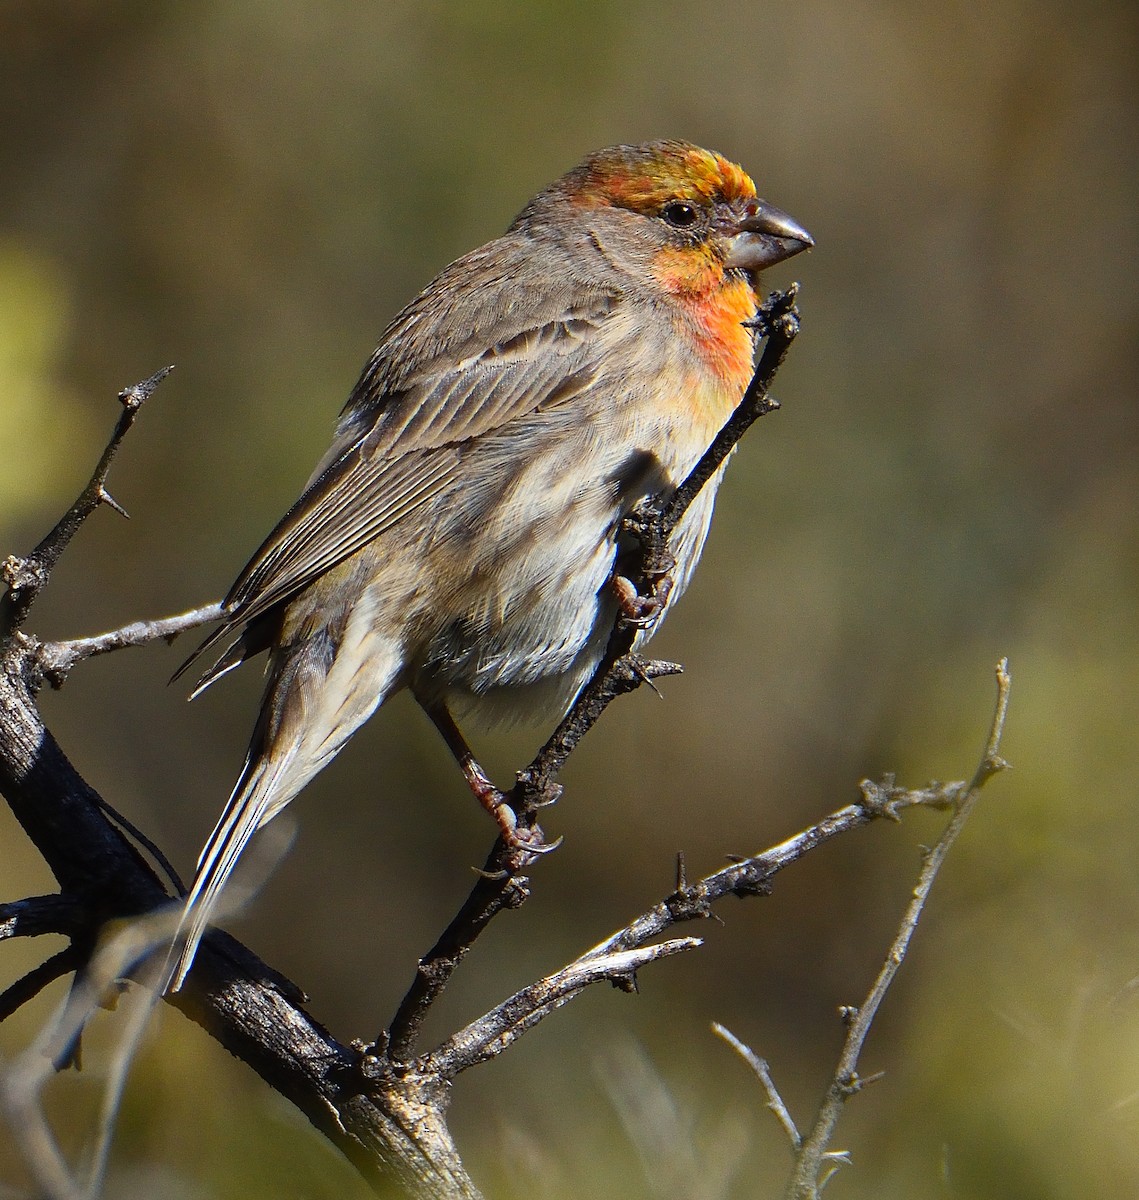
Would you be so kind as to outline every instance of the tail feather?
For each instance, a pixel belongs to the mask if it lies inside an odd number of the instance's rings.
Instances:
[[[239,858],[255,831],[284,807],[339,751],[346,741],[388,695],[404,666],[402,638],[377,630],[375,600],[366,595],[345,608],[339,618],[324,613],[324,625],[315,634],[276,648],[271,659],[265,694],[245,764],[222,815],[203,849],[172,947],[168,991],[180,990],[219,902],[219,897]],[[259,649],[280,616],[268,613],[255,619],[203,680],[206,684]]]
[[[222,815],[206,844],[199,859],[195,881],[186,898],[182,916],[174,941],[178,956],[167,985],[168,992],[179,991],[191,967],[199,945],[213,917],[223,889],[241,854],[253,834],[266,818],[271,802],[279,799],[277,784],[284,762],[268,769],[264,757],[251,757],[247,761]]]

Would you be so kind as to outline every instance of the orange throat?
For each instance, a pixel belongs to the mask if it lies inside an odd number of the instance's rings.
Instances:
[[[753,374],[753,341],[751,331],[742,323],[755,316],[757,309],[755,294],[747,281],[741,279],[699,299],[691,308],[697,329],[697,349],[730,390],[742,394]]]
[[[739,273],[726,274],[718,261],[684,251],[662,256],[655,273],[659,282],[678,302],[687,319],[685,323],[696,353],[715,374],[729,392],[741,395],[753,374],[753,342],[751,332],[742,322],[755,316],[757,309],[756,295],[749,281]]]

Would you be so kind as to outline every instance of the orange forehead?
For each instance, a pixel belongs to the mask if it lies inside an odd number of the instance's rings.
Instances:
[[[664,141],[632,146],[619,146],[596,152],[566,178],[580,202],[590,205],[608,205],[643,212],[656,211],[670,199],[684,199],[703,205],[713,202],[755,198],[756,191],[753,181],[740,167],[717,154],[684,142]]]

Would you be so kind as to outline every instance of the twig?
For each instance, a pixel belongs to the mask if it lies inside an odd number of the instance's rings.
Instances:
[[[419,1033],[429,1010],[490,920],[505,908],[517,908],[528,898],[527,879],[504,869],[506,850],[502,839],[498,839],[466,900],[430,951],[418,962],[413,982],[400,1004],[387,1032],[379,1036],[373,1046],[382,1045],[395,1063],[407,1062],[414,1057]]]
[[[661,549],[699,492],[721,466],[746,432],[757,419],[779,408],[779,402],[769,394],[770,387],[800,329],[797,299],[800,285],[795,281],[784,291],[771,294],[752,323],[758,337],[767,339],[763,354],[741,402],[694,469],[668,502],[660,516],[658,529],[653,531],[653,540]],[[649,561],[645,565],[650,571],[659,568],[659,562]]]
[[[1007,715],[1011,681],[1007,659],[1002,658],[996,667],[997,695],[995,710],[981,761],[956,805],[954,813],[936,844],[928,851],[911,898],[881,970],[860,1008],[842,1010],[848,1027],[836,1069],[813,1126],[803,1141],[784,1200],[815,1200],[830,1175],[823,1175],[823,1163],[833,1164],[834,1156],[826,1152],[845,1102],[868,1082],[857,1074],[861,1052],[879,1008],[902,963],[939,870],[978,801],[982,788],[989,778],[1009,766],[998,753]]]
[[[714,1022],[711,1027],[714,1033],[734,1049],[751,1068],[759,1080],[768,1098],[768,1107],[774,1114],[786,1133],[793,1152],[798,1152],[802,1145],[802,1138],[788,1109],[774,1082],[768,1063],[724,1026]]]
[[[863,786],[862,799],[763,854],[739,861],[692,884],[681,878],[673,894],[564,968],[518,993],[412,1062],[423,1018],[479,934],[498,911],[521,903],[527,895],[516,852],[498,843],[466,903],[426,959],[393,1024],[393,1035],[373,1056],[337,1042],[299,1007],[297,992],[230,938],[216,931],[205,942],[189,987],[172,999],[295,1104],[370,1180],[393,1179],[419,1198],[477,1198],[444,1122],[451,1082],[459,1072],[495,1056],[533,1026],[592,983],[605,979],[629,989],[639,966],[700,945],[694,937],[648,944],[677,922],[708,917],[721,897],[767,894],[775,874],[831,838],[883,816],[896,819],[906,807],[955,805],[956,812],[925,864],[914,901],[876,986],[860,1010],[850,1010],[847,1043],[835,1078],[833,1118],[824,1110],[800,1149],[808,1189],[788,1195],[817,1196],[823,1166],[839,1157],[825,1150],[844,1099],[861,1085],[856,1066],[870,1023],[900,963],[935,875],[986,779],[1005,765],[997,755],[1007,707],[1008,675],[1002,663],[998,707],[985,757],[970,783],[934,784],[915,792],[898,788],[892,778]],[[40,646],[17,632],[67,544],[89,514],[103,503],[122,511],[105,488],[110,462],[144,400],[167,372],[123,392],[124,411],[86,490],[32,555],[0,564],[5,593],[0,599],[0,784],[15,813],[59,880],[64,896],[0,907],[0,937],[31,936],[62,924],[73,945],[9,988],[0,1001],[10,1004],[66,971],[63,957],[88,944],[107,919],[151,911],[167,901],[154,871],[105,819],[109,808],[75,773],[41,721],[32,696],[39,680],[60,683],[75,664],[95,654],[172,636],[221,615],[218,605],[88,638]],[[794,288],[763,306],[764,352],[741,405],[676,493],[645,506],[622,527],[641,544],[641,560],[633,580],[641,594],[667,563],[669,534],[752,422],[778,406],[767,391],[798,329]],[[520,774],[513,801],[526,820],[558,791],[555,781],[566,759],[614,697],[680,669],[675,664],[645,661],[633,652],[642,631],[634,623],[618,619],[599,669],[529,768]],[[42,1157],[41,1190],[52,1197],[78,1194],[37,1101],[18,1089],[5,1095]],[[115,1062],[94,1167],[99,1176],[130,1050]],[[77,1032],[98,998],[80,978],[67,1011]],[[783,1104],[784,1128],[799,1137]],[[131,1044],[145,1020],[141,1017],[126,1040]],[[78,916],[71,896],[85,901]],[[361,1076],[376,1085],[361,1090]]]
[[[157,640],[172,641],[182,633],[219,619],[225,613],[221,603],[213,603],[172,617],[134,622],[118,629],[94,636],[64,641],[45,642],[38,646],[37,659],[45,678],[53,687],[60,688],[73,667],[88,658],[125,648],[145,645]]]
[[[96,509],[105,504],[124,517],[128,515],[106,489],[106,481],[111,463],[142,405],[172,370],[172,366],[161,369],[148,379],[124,389],[119,394],[123,409],[111,437],[87,485],[75,502],[27,558],[8,557],[0,566],[0,581],[8,588],[0,598],[0,639],[9,636],[21,626],[40,592],[46,586],[56,562],[85,521]]]
[[[641,560],[632,580],[639,593],[647,594],[650,579],[668,572],[668,539],[701,489],[716,472],[750,426],[762,416],[780,407],[768,391],[800,328],[795,304],[799,287],[795,283],[785,292],[772,294],[762,308],[756,334],[767,337],[764,351],[742,400],[703,456],[672,496],[658,497],[622,523],[623,531],[636,539],[641,547]],[[554,782],[569,755],[614,698],[653,677],[651,669],[659,664],[646,664],[631,654],[640,632],[629,622],[618,620],[598,669],[529,767],[518,776],[522,801],[531,796],[539,805],[554,787]],[[669,668],[658,673],[673,674],[678,669],[672,664],[662,664]]]
[[[176,920],[165,889],[150,866],[109,819],[110,806],[80,777],[45,725],[34,698],[45,677],[36,640],[18,630],[60,553],[87,515],[102,503],[113,504],[104,486],[107,467],[141,403],[160,376],[122,394],[126,410],[86,490],[33,555],[0,565],[0,580],[9,588],[0,598],[0,793],[60,884],[61,896],[27,900],[0,907],[0,938],[57,931],[70,937],[77,961],[85,961],[109,922],[165,910],[165,919]],[[297,1106],[370,1182],[400,1187],[419,1200],[479,1200],[446,1128],[446,1091],[425,1108],[420,1097],[395,1088],[385,1094],[360,1092],[357,1051],[335,1040],[301,1007],[299,990],[226,934],[216,930],[204,941],[190,985],[170,1001],[259,1074],[274,1090]],[[54,1140],[40,1102],[20,1087],[22,1067],[0,1085],[0,1103],[35,1163],[38,1194],[55,1199],[82,1196]],[[35,1070],[53,1072],[55,1061],[67,1057],[92,1009],[82,970],[71,987],[72,1038],[51,1038],[56,1054],[36,1057]],[[130,1049],[114,1064],[93,1169],[100,1173],[120,1086],[129,1065]],[[14,1004],[63,965],[57,957],[20,982],[8,998]],[[175,621],[180,629],[211,615],[206,611]],[[172,626],[150,626],[145,635],[177,632]],[[146,1018],[130,1021],[129,1044]],[[106,642],[130,641],[132,634],[107,637]]]
[[[497,1056],[537,1023],[592,984],[603,981],[626,982],[625,991],[638,969],[654,961],[699,947],[702,943],[698,938],[680,938],[633,951],[622,951],[604,956],[582,957],[555,973],[519,991],[485,1015],[450,1037],[419,1061],[422,1068],[448,1083],[464,1070]]]
[[[910,791],[898,788],[891,779],[880,785],[862,784],[864,795],[868,788],[889,796],[889,801],[848,805],[776,846],[756,855],[737,861],[692,883],[685,884],[588,952],[602,956],[618,949],[632,948],[660,935],[678,922],[711,917],[712,904],[728,895],[743,896],[769,894],[774,876],[827,841],[881,818],[897,820],[902,811],[915,807],[943,808],[964,785],[960,783],[931,784],[927,788]]]
[[[75,971],[81,964],[82,959],[73,946],[68,946],[50,957],[0,993],[0,1022],[4,1021],[56,980]]]
[[[681,939],[645,946],[648,941],[678,922],[711,916],[711,904],[731,893],[738,896],[768,894],[773,876],[831,838],[879,818],[898,820],[904,810],[914,807],[942,808],[959,802],[977,783],[935,783],[921,789],[902,790],[890,776],[880,784],[862,783],[863,802],[843,809],[776,847],[688,884],[681,873],[677,891],[562,970],[522,990],[411,1064],[407,1033],[417,1031],[427,1008],[442,988],[421,965],[422,983],[412,990],[423,1006],[411,1020],[406,1012],[407,998],[396,1017],[407,1026],[393,1024],[401,1041],[390,1035],[364,1050],[366,1077],[384,1076],[391,1061],[432,1079],[450,1081],[465,1069],[495,1057],[527,1031],[590,984],[605,979],[629,989],[636,969],[663,956],[698,947],[699,939]],[[476,919],[481,929],[492,914],[525,899],[525,880],[501,873],[481,876],[468,901],[472,911],[459,913],[447,932],[457,937]],[[797,1151],[803,1143],[764,1063],[721,1026],[716,1030],[752,1063],[767,1090],[769,1101]],[[429,957],[432,964],[444,963],[444,982],[470,947],[471,938]],[[844,1158],[841,1153],[824,1153],[819,1161],[833,1163]]]
[[[97,802],[101,809],[115,825],[151,856],[152,860],[165,874],[173,886],[177,895],[184,896],[187,891],[180,876],[167,857],[154,841],[145,834],[132,822],[99,796]]]

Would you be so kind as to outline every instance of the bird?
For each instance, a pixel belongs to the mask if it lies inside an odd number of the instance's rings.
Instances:
[[[813,238],[785,212],[758,197],[752,178],[735,162],[688,142],[668,139],[598,149],[531,199],[503,235],[451,262],[391,320],[340,413],[332,442],[300,496],[243,568],[222,604],[222,621],[178,672],[229,636],[230,644],[197,683],[193,697],[250,658],[268,651],[265,689],[247,755],[224,811],[202,850],[172,947],[167,991],[181,988],[227,879],[255,831],[280,812],[390,696],[407,688],[440,729],[473,790],[499,823],[503,836],[525,844],[506,803],[471,753],[457,723],[555,719],[564,713],[598,664],[628,589],[619,572],[622,521],[643,501],[679,485],[739,403],[752,375],[759,271],[814,246]],[[723,465],[676,526],[670,546],[674,564],[653,628],[686,589],[708,532]]]

